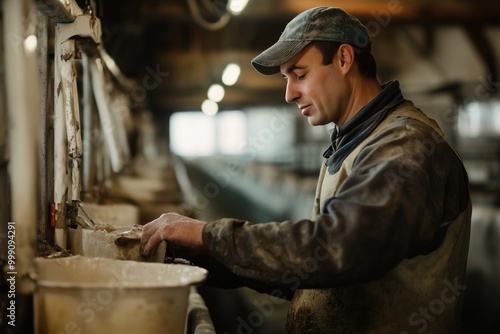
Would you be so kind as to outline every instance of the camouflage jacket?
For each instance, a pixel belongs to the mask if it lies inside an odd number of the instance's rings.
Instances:
[[[231,272],[260,288],[268,286],[267,292],[279,297],[286,297],[292,291],[293,297],[288,316],[287,331],[292,333],[412,333],[416,331],[430,333],[455,333],[458,327],[468,247],[471,209],[467,175],[460,158],[447,142],[437,124],[428,118],[410,102],[406,102],[382,121],[345,159],[337,173],[329,174],[327,165],[321,169],[312,219],[256,224],[243,220],[225,219],[208,223],[203,231],[203,240],[211,255]]]

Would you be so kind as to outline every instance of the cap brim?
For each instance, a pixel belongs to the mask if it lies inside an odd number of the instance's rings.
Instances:
[[[262,74],[267,75],[272,75],[280,72],[280,66],[293,58],[308,45],[312,41],[279,41],[260,54],[251,61],[253,67]]]

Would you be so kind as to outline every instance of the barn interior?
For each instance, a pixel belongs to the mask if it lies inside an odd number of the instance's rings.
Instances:
[[[210,222],[225,217],[235,217],[258,223],[309,218],[323,152],[330,145],[329,126],[311,127],[296,105],[285,102],[285,81],[281,75],[265,76],[252,69],[251,60],[277,40],[288,22],[300,12],[315,6],[341,7],[364,22],[371,37],[380,82],[399,80],[403,94],[439,124],[464,161],[468,173],[473,204],[471,232],[462,317],[462,333],[498,333],[500,329],[500,246],[500,2],[493,0],[337,0],[144,0],[140,1],[96,0],[2,0],[0,58],[0,217],[1,311],[0,327],[8,333],[31,333],[38,324],[33,299],[38,284],[33,275],[35,257],[61,257],[83,253],[81,232],[89,220],[114,220],[125,225],[144,225],[169,210]],[[275,301],[269,315],[258,308],[268,297],[247,288],[224,289],[199,286],[192,294],[200,316],[209,333],[283,333],[288,302]],[[10,278],[15,276],[16,326],[9,326],[11,294]],[[15,229],[15,270],[9,267],[9,233]],[[194,333],[201,329],[190,316],[184,332]],[[422,328],[408,324],[415,332]],[[77,332],[71,325],[66,332]]]

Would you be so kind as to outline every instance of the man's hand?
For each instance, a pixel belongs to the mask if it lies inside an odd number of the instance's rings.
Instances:
[[[174,213],[165,213],[158,218],[144,226],[141,241],[141,254],[148,257],[158,246],[161,242],[166,241],[169,245],[185,249],[191,255],[201,254],[205,249],[203,245],[202,236],[202,230],[206,223],[202,221]]]

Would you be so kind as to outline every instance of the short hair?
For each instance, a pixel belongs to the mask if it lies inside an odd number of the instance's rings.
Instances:
[[[360,74],[366,78],[375,78],[377,73],[376,62],[369,48],[365,48],[361,49],[357,47],[353,46],[355,53],[355,60],[358,65],[359,70]],[[323,61],[322,65],[327,65],[332,63],[333,58],[339,48],[343,43],[328,41],[315,41],[311,43],[322,53]]]

